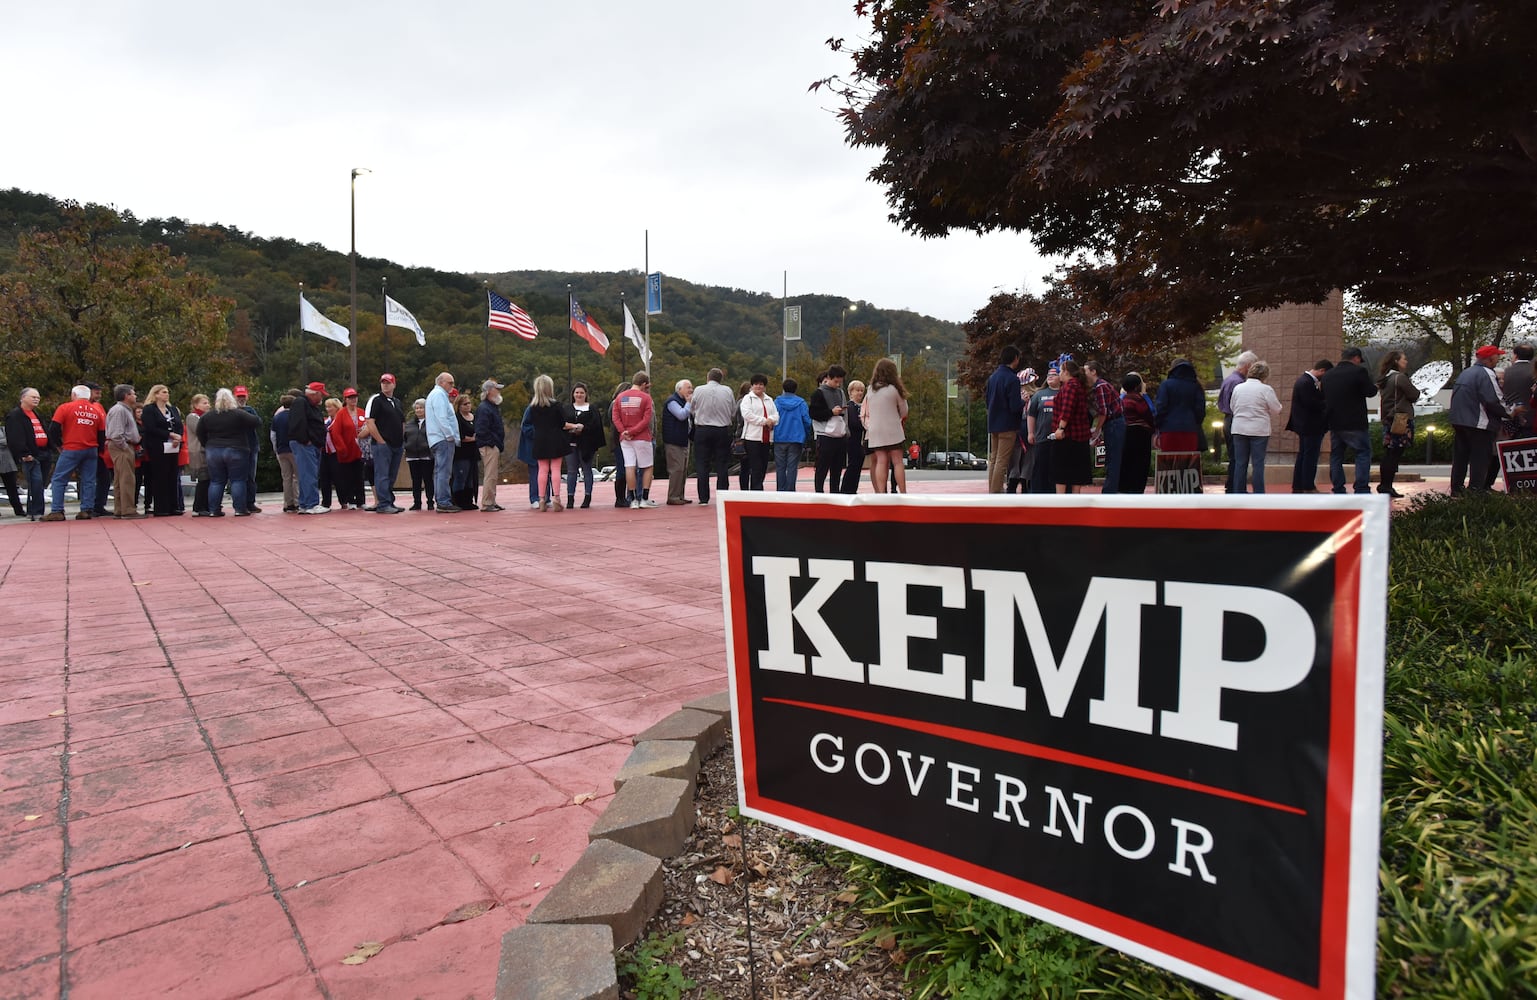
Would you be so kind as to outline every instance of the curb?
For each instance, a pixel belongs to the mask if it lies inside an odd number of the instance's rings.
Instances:
[[[614,951],[635,941],[662,901],[661,861],[679,851],[694,825],[693,799],[700,761],[723,745],[731,708],[727,691],[689,701],[676,712],[634,737],[634,749],[615,777],[616,794],[589,833],[589,847],[529,915],[526,922],[503,936],[494,996],[498,1000],[620,1000]]]

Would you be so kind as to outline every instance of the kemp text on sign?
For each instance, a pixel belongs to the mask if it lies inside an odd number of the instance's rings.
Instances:
[[[1304,997],[1371,995],[1374,957],[1387,507],[1381,498],[1056,498],[1002,503],[976,498],[746,498],[732,493],[720,516],[740,788],[745,811],[983,894],[1238,995]]]

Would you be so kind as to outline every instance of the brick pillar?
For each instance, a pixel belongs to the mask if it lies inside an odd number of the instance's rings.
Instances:
[[[1336,290],[1321,304],[1286,304],[1274,309],[1248,312],[1243,319],[1242,348],[1253,351],[1271,367],[1269,382],[1284,407],[1276,425],[1281,428],[1289,416],[1292,386],[1300,374],[1322,357],[1337,363],[1344,343],[1342,293]],[[1292,467],[1295,461],[1297,437],[1289,432],[1280,429],[1272,435],[1266,465]],[[1323,452],[1327,456],[1328,440],[1326,435]]]

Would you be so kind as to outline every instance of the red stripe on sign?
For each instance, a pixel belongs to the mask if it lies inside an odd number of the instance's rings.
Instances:
[[[934,723],[827,705],[765,697],[765,703],[779,704],[868,721],[1018,755],[1056,762],[1206,794],[1297,815],[1308,815],[1302,808],[1259,798],[1234,791],[1049,747],[1006,738],[989,733]]]

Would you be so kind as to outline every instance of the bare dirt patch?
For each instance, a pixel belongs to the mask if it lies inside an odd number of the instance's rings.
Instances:
[[[890,941],[856,942],[869,926],[854,904],[854,895],[837,865],[828,863],[829,848],[815,841],[769,825],[736,819],[737,790],[730,744],[702,764],[696,797],[696,827],[679,855],[664,862],[665,898],[660,910],[647,926],[643,939],[678,935],[677,945],[659,960],[678,967],[696,986],[680,992],[643,993],[631,976],[622,984],[623,997],[675,996],[692,1000],[818,1000],[900,1000],[906,996],[898,953],[892,953]],[[749,968],[746,888],[750,901],[753,970]]]

